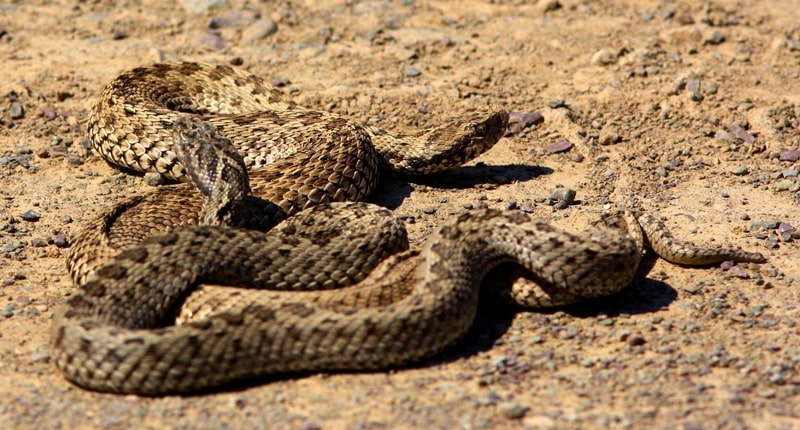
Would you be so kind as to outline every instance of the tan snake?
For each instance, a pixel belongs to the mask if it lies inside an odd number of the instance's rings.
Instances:
[[[54,361],[68,379],[89,389],[155,395],[199,390],[255,376],[280,372],[382,369],[410,363],[435,355],[462,336],[472,323],[477,307],[480,281],[492,267],[513,260],[529,273],[527,282],[516,282],[509,294],[522,305],[537,307],[614,293],[629,284],[637,268],[646,242],[663,257],[682,264],[706,264],[724,260],[765,261],[760,254],[728,249],[699,249],[674,240],[654,216],[640,216],[638,221],[626,210],[603,219],[607,223],[575,236],[516,212],[478,209],[455,217],[436,230],[419,251],[409,251],[404,225],[386,209],[362,203],[328,203],[308,204],[267,233],[224,226],[189,226],[153,236],[115,256],[89,276],[92,267],[75,279],[89,278],[55,315],[52,340]],[[195,196],[198,218],[207,224],[246,223],[249,213],[272,203],[246,196],[249,188],[244,162],[230,148],[225,127],[195,118],[175,118],[169,122],[180,149],[177,157],[190,165],[191,178],[204,197]],[[135,199],[105,214],[104,223],[118,223],[121,218],[107,216],[153,204],[148,199]],[[92,248],[92,241],[108,232],[85,232],[80,246]],[[241,288],[200,289],[198,299],[193,292],[199,284],[235,285]],[[182,308],[181,324],[173,324]]]

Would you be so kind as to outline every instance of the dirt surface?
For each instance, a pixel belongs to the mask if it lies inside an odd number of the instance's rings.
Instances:
[[[466,428],[800,428],[800,335],[798,235],[790,229],[799,225],[800,69],[800,2],[586,1],[335,1],[257,2],[235,1],[129,1],[56,1],[0,3],[0,197],[0,280],[0,426],[7,428]],[[410,132],[474,106],[494,106],[515,112],[540,113],[545,121],[518,125],[490,151],[462,169],[418,180],[388,176],[372,200],[414,218],[408,226],[415,244],[450,215],[481,206],[524,211],[569,230],[580,231],[610,202],[626,203],[632,192],[646,209],[661,213],[678,236],[709,244],[729,244],[763,252],[768,264],[689,269],[646,257],[638,281],[615,297],[546,312],[491,306],[467,338],[442,357],[409,369],[363,374],[310,375],[264,381],[249,387],[193,397],[146,398],[89,393],[66,382],[50,361],[48,339],[52,310],[75,290],[65,269],[64,247],[99,211],[146,186],[142,178],[121,174],[87,148],[86,123],[89,109],[106,83],[125,69],[173,59],[235,64],[276,83],[303,106],[331,111],[390,130]],[[560,185],[577,190],[578,203],[558,210],[543,201]],[[547,150],[562,139],[573,145],[564,153]]]

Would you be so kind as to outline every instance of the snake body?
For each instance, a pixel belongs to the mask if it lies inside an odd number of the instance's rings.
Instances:
[[[237,225],[266,230],[298,211],[321,203],[365,200],[376,187],[381,171],[389,170],[409,175],[429,174],[458,166],[491,148],[504,133],[509,115],[503,110],[483,110],[467,112],[410,136],[399,137],[375,127],[364,126],[334,114],[304,109],[296,106],[259,77],[229,66],[192,63],[163,63],[124,72],[105,87],[91,112],[88,131],[94,149],[113,165],[137,172],[161,175],[167,179],[185,182],[189,179],[173,148],[172,123],[187,115],[210,122],[228,138],[251,170],[249,179],[252,195],[270,204],[249,206],[241,213]],[[67,257],[70,273],[77,284],[83,283],[92,270],[125,248],[137,244],[145,237],[180,226],[196,224],[202,205],[200,195],[191,183],[165,186],[133,197],[104,212],[74,242]]]
[[[84,249],[71,255],[81,261],[71,264],[81,289],[55,314],[52,337],[54,363],[70,381],[93,390],[154,395],[201,390],[260,375],[289,372],[384,369],[422,360],[438,353],[464,335],[474,321],[483,276],[499,263],[515,262],[527,273],[507,291],[512,299],[528,307],[550,306],[617,292],[632,281],[646,244],[667,260],[683,264],[705,264],[726,260],[764,262],[760,254],[725,248],[703,249],[673,239],[656,217],[621,210],[604,218],[602,223],[580,234],[571,234],[517,212],[486,209],[463,213],[440,226],[419,250],[409,250],[404,225],[386,209],[360,202],[338,202],[331,197],[289,209],[260,196],[257,190],[271,187],[255,171],[248,176],[246,162],[234,149],[236,140],[228,136],[228,124],[200,115],[170,118],[171,157],[161,166],[178,166],[156,171],[161,174],[187,171],[194,193],[157,192],[116,205],[74,242]],[[187,202],[195,212],[185,223],[201,223],[151,235],[151,226],[126,216],[131,210],[150,215],[160,203],[182,211]],[[235,227],[252,221],[252,213],[266,214],[277,206],[289,218],[266,232]],[[278,171],[303,183],[306,177],[294,175],[293,164],[277,161]],[[485,132],[477,139],[479,148],[492,145],[501,132]],[[433,156],[437,169],[469,156]],[[114,124],[120,119],[98,107],[109,116],[91,123]],[[126,245],[113,256],[106,255],[110,243]],[[371,156],[382,165],[390,162],[378,150]],[[505,124],[505,114],[495,114],[489,121]],[[365,145],[380,135],[366,130]],[[85,258],[100,247],[103,259]],[[223,284],[231,287],[198,287],[202,284]],[[339,168],[357,172],[359,168],[346,164]],[[135,235],[150,237],[134,244]],[[111,138],[96,138],[101,146]],[[190,184],[174,186],[188,191]]]

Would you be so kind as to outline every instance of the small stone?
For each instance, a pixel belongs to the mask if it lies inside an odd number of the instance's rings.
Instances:
[[[417,77],[421,75],[421,72],[417,67],[413,66],[408,66],[403,69],[403,72],[404,76],[409,77]]]
[[[560,139],[555,142],[551,144],[547,147],[547,153],[551,154],[555,153],[559,153],[568,151],[574,146],[573,143],[565,139]]]
[[[466,209],[473,209],[474,207],[474,205],[473,204],[469,202],[466,202],[462,204],[462,207]]]
[[[642,335],[638,334],[632,334],[627,337],[626,341],[627,341],[628,345],[633,346],[640,346],[645,344],[646,340]]]
[[[755,143],[755,137],[751,134],[738,125],[732,124],[728,127],[728,131],[735,137],[747,143],[751,144]]]
[[[795,180],[791,179],[784,179],[782,180],[777,182],[774,187],[775,191],[787,191],[793,189],[795,184]]]
[[[545,121],[543,115],[537,112],[510,112],[509,115],[508,126],[505,135],[506,137],[519,134],[521,131],[531,126],[540,124]]]
[[[505,205],[505,209],[510,210],[516,209],[517,205],[517,204],[516,200],[512,200],[514,199],[507,201]]]
[[[778,228],[780,222],[776,220],[766,220],[762,221],[756,222],[750,225],[749,231],[754,232],[752,231],[774,230]]]
[[[731,171],[733,175],[740,176],[746,175],[749,173],[749,169],[745,166],[739,166],[737,167],[736,167]]]
[[[548,204],[553,205],[557,202],[561,201],[569,205],[573,204],[576,196],[576,191],[572,189],[561,187],[563,188],[557,188],[547,199]]]
[[[614,144],[620,141],[621,139],[620,135],[616,131],[612,129],[603,129],[600,134],[598,144],[605,146]]]
[[[719,30],[715,30],[704,39],[704,44],[717,45],[721,44],[725,41],[725,37],[723,33]]]
[[[242,41],[249,43],[255,42],[268,37],[274,34],[278,31],[278,26],[275,21],[268,17],[264,17],[251,24],[242,31]]]
[[[504,418],[516,420],[522,419],[525,416],[529,409],[514,402],[505,402],[507,403],[502,403],[497,407]]]
[[[8,113],[11,119],[22,119],[24,116],[24,110],[21,104],[20,103],[15,101],[11,105],[8,111]]]
[[[565,100],[561,99],[555,99],[548,102],[548,107],[555,109],[559,108],[567,106],[566,105]]]
[[[31,209],[20,214],[20,218],[24,219],[22,220],[33,222],[38,221],[41,217],[41,215],[35,211]]]
[[[14,315],[14,311],[16,307],[14,304],[9,304],[4,307],[2,311],[0,311],[0,316],[2,316],[8,318],[12,317]]]
[[[321,430],[322,427],[314,422],[306,421],[301,424],[298,428],[300,430]]]
[[[591,64],[604,66],[614,64],[618,58],[614,53],[607,49],[601,49],[594,54],[590,60]]]
[[[787,169],[782,171],[782,175],[784,178],[793,177],[797,177],[800,172],[796,169]]]
[[[218,35],[210,34],[203,34],[196,39],[196,44],[202,47],[218,51],[221,51],[225,49],[225,42],[224,38]]]
[[[800,149],[796,149],[792,150],[782,151],[779,155],[779,160],[782,161],[789,161],[794,162],[800,160]]]
[[[778,233],[780,237],[783,242],[789,242],[797,238],[798,238],[800,232],[793,226],[789,223],[781,222],[778,227]]]
[[[426,214],[433,214],[436,212],[436,208],[433,206],[427,206],[423,208],[422,207],[422,212]]]
[[[59,248],[66,248],[70,245],[68,240],[64,234],[65,233],[59,232],[58,231],[50,240],[50,242]]]
[[[34,247],[46,247],[47,245],[47,241],[43,239],[39,238],[35,238],[31,240],[31,245]]]
[[[42,112],[42,116],[47,120],[52,120],[56,118],[57,114],[55,109],[51,107],[45,107]]]
[[[195,13],[201,13],[207,10],[212,7],[225,5],[227,0],[181,0],[181,6],[187,11]]]

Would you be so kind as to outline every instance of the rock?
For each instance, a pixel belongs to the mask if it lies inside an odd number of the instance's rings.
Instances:
[[[794,187],[795,183],[795,180],[791,179],[783,179],[785,180],[778,181],[775,185],[774,189],[776,190],[774,191],[785,191],[790,190]]]
[[[213,7],[225,5],[227,0],[181,0],[181,5],[186,11],[194,13],[201,13]]]
[[[508,126],[505,135],[506,137],[519,134],[522,130],[534,125],[540,124],[545,121],[543,115],[537,112],[510,112],[509,115]]]
[[[269,17],[265,17],[251,24],[242,31],[242,41],[248,43],[252,43],[268,37],[274,34],[278,31],[278,26],[276,22]]]
[[[738,166],[733,169],[732,169],[731,173],[734,175],[739,176],[747,175],[749,173],[749,169],[745,166]]]
[[[504,418],[517,420],[523,418],[526,414],[528,412],[529,408],[522,406],[517,403],[513,402],[506,402],[508,403],[503,403],[497,406]]]
[[[600,133],[598,143],[603,146],[613,145],[621,140],[621,136],[617,133],[615,129],[604,129]]]
[[[404,76],[409,77],[416,77],[421,75],[421,71],[416,67],[412,66],[408,66],[403,69],[403,72]]]
[[[15,120],[24,118],[24,110],[22,106],[19,102],[13,102],[10,107],[8,113],[10,118]]]
[[[714,30],[708,35],[704,39],[702,43],[712,45],[719,45],[725,41],[725,37],[722,32],[718,30]]]
[[[782,151],[779,155],[779,160],[782,161],[789,161],[794,162],[799,160],[800,158],[800,149],[796,149],[792,150]]]
[[[728,131],[735,137],[747,143],[751,144],[755,143],[755,137],[751,134],[738,125],[732,124],[728,127]]]
[[[203,34],[196,39],[196,44],[199,46],[218,51],[221,51],[225,49],[225,42],[224,38],[218,35],[210,34]]]
[[[576,195],[576,191],[572,189],[561,187],[563,188],[558,188],[546,199],[546,203],[550,205],[554,205],[558,202],[561,201],[569,205],[574,203]]]
[[[607,49],[601,49],[594,54],[590,60],[591,64],[604,66],[614,64],[618,58],[614,53]]]
[[[19,215],[23,220],[33,222],[38,221],[41,217],[41,215],[33,210],[28,210]]]
[[[551,154],[555,153],[559,153],[568,151],[574,146],[572,142],[562,138],[551,144],[547,148],[547,153]]]

